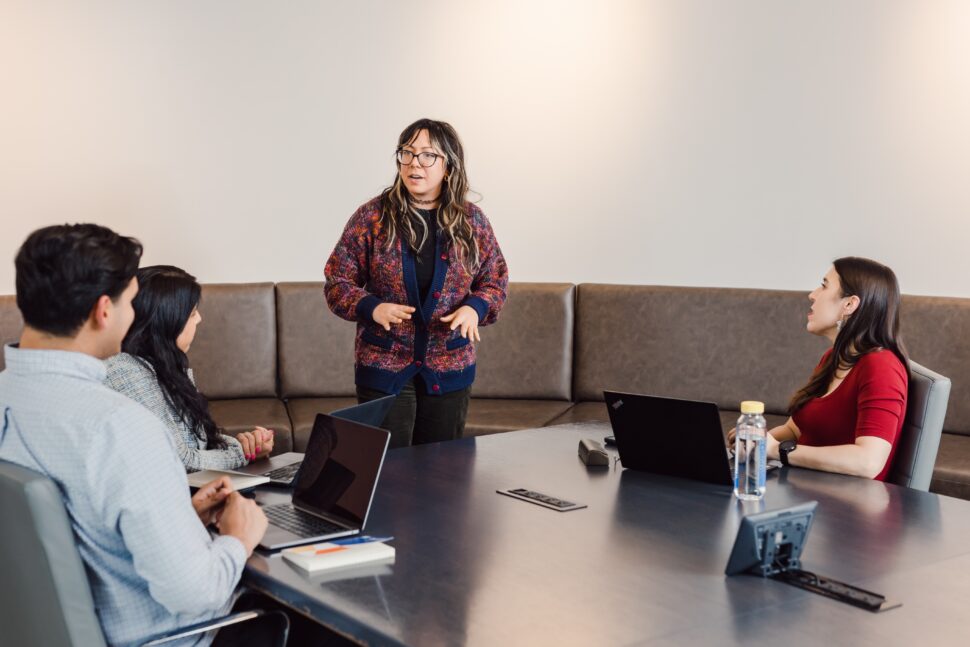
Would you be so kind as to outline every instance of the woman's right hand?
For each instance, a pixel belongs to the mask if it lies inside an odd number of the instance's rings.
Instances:
[[[727,433],[727,443],[729,448],[734,446],[736,433],[736,427],[732,427]]]
[[[399,324],[406,320],[410,320],[415,308],[410,306],[400,304],[388,303],[382,303],[374,309],[372,316],[375,322],[382,326],[386,331],[390,331],[392,324]]]

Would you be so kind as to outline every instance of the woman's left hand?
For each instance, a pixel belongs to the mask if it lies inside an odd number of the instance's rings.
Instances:
[[[247,461],[251,462],[270,455],[273,449],[274,431],[261,427],[256,427],[251,431],[237,433],[236,438],[242,447],[243,453]]]
[[[267,457],[272,453],[274,445],[274,431],[266,428],[257,426],[252,432],[257,441],[256,452],[256,459]]]
[[[460,327],[460,333],[462,337],[467,338],[471,341],[480,341],[478,329],[479,318],[477,312],[469,306],[462,306],[450,314],[440,318],[441,322],[450,323],[450,331]]]

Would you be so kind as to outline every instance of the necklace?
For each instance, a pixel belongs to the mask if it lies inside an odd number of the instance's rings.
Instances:
[[[418,204],[421,204],[428,205],[436,203],[437,201],[436,199],[426,200],[420,200],[412,197],[412,201]]]

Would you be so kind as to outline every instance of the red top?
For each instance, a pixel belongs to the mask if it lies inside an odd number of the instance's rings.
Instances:
[[[908,374],[899,358],[892,351],[880,350],[863,355],[832,393],[809,401],[793,414],[793,419],[801,434],[798,444],[809,446],[830,446],[854,444],[857,437],[870,436],[885,439],[892,447],[887,462],[875,480],[885,480],[891,466],[901,432],[905,416],[908,386]],[[819,366],[833,350],[829,349],[821,359]]]

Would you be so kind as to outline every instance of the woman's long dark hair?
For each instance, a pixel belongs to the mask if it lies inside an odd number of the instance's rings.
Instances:
[[[864,354],[881,349],[890,350],[899,358],[905,370],[909,372],[908,357],[899,335],[899,314],[900,292],[896,276],[889,267],[865,258],[855,257],[847,257],[834,260],[833,265],[840,279],[842,297],[857,296],[860,302],[853,314],[846,319],[835,340],[832,351],[815,371],[808,383],[795,393],[791,400],[789,410],[794,413],[812,399],[825,395],[838,370],[849,370]]]
[[[122,344],[122,350],[147,363],[153,370],[168,402],[182,421],[201,439],[207,440],[207,448],[222,448],[226,446],[210,413],[207,401],[188,377],[188,360],[186,354],[176,345],[176,341],[201,299],[201,287],[193,276],[178,267],[160,265],[140,268],[137,273],[139,290],[132,303],[135,311],[135,319]]]
[[[449,123],[427,119],[421,119],[406,127],[399,137],[398,150],[411,143],[417,138],[421,130],[427,130],[432,145],[444,153],[447,176],[442,186],[437,213],[439,231],[445,235],[445,245],[455,248],[462,267],[470,274],[474,274],[479,266],[479,251],[475,238],[466,201],[469,187],[465,169],[463,147],[455,129]],[[406,242],[415,253],[420,249],[428,235],[427,228],[419,214],[411,196],[398,172],[393,184],[382,192],[380,223],[388,233],[387,244],[389,250],[398,236],[403,236]]]

